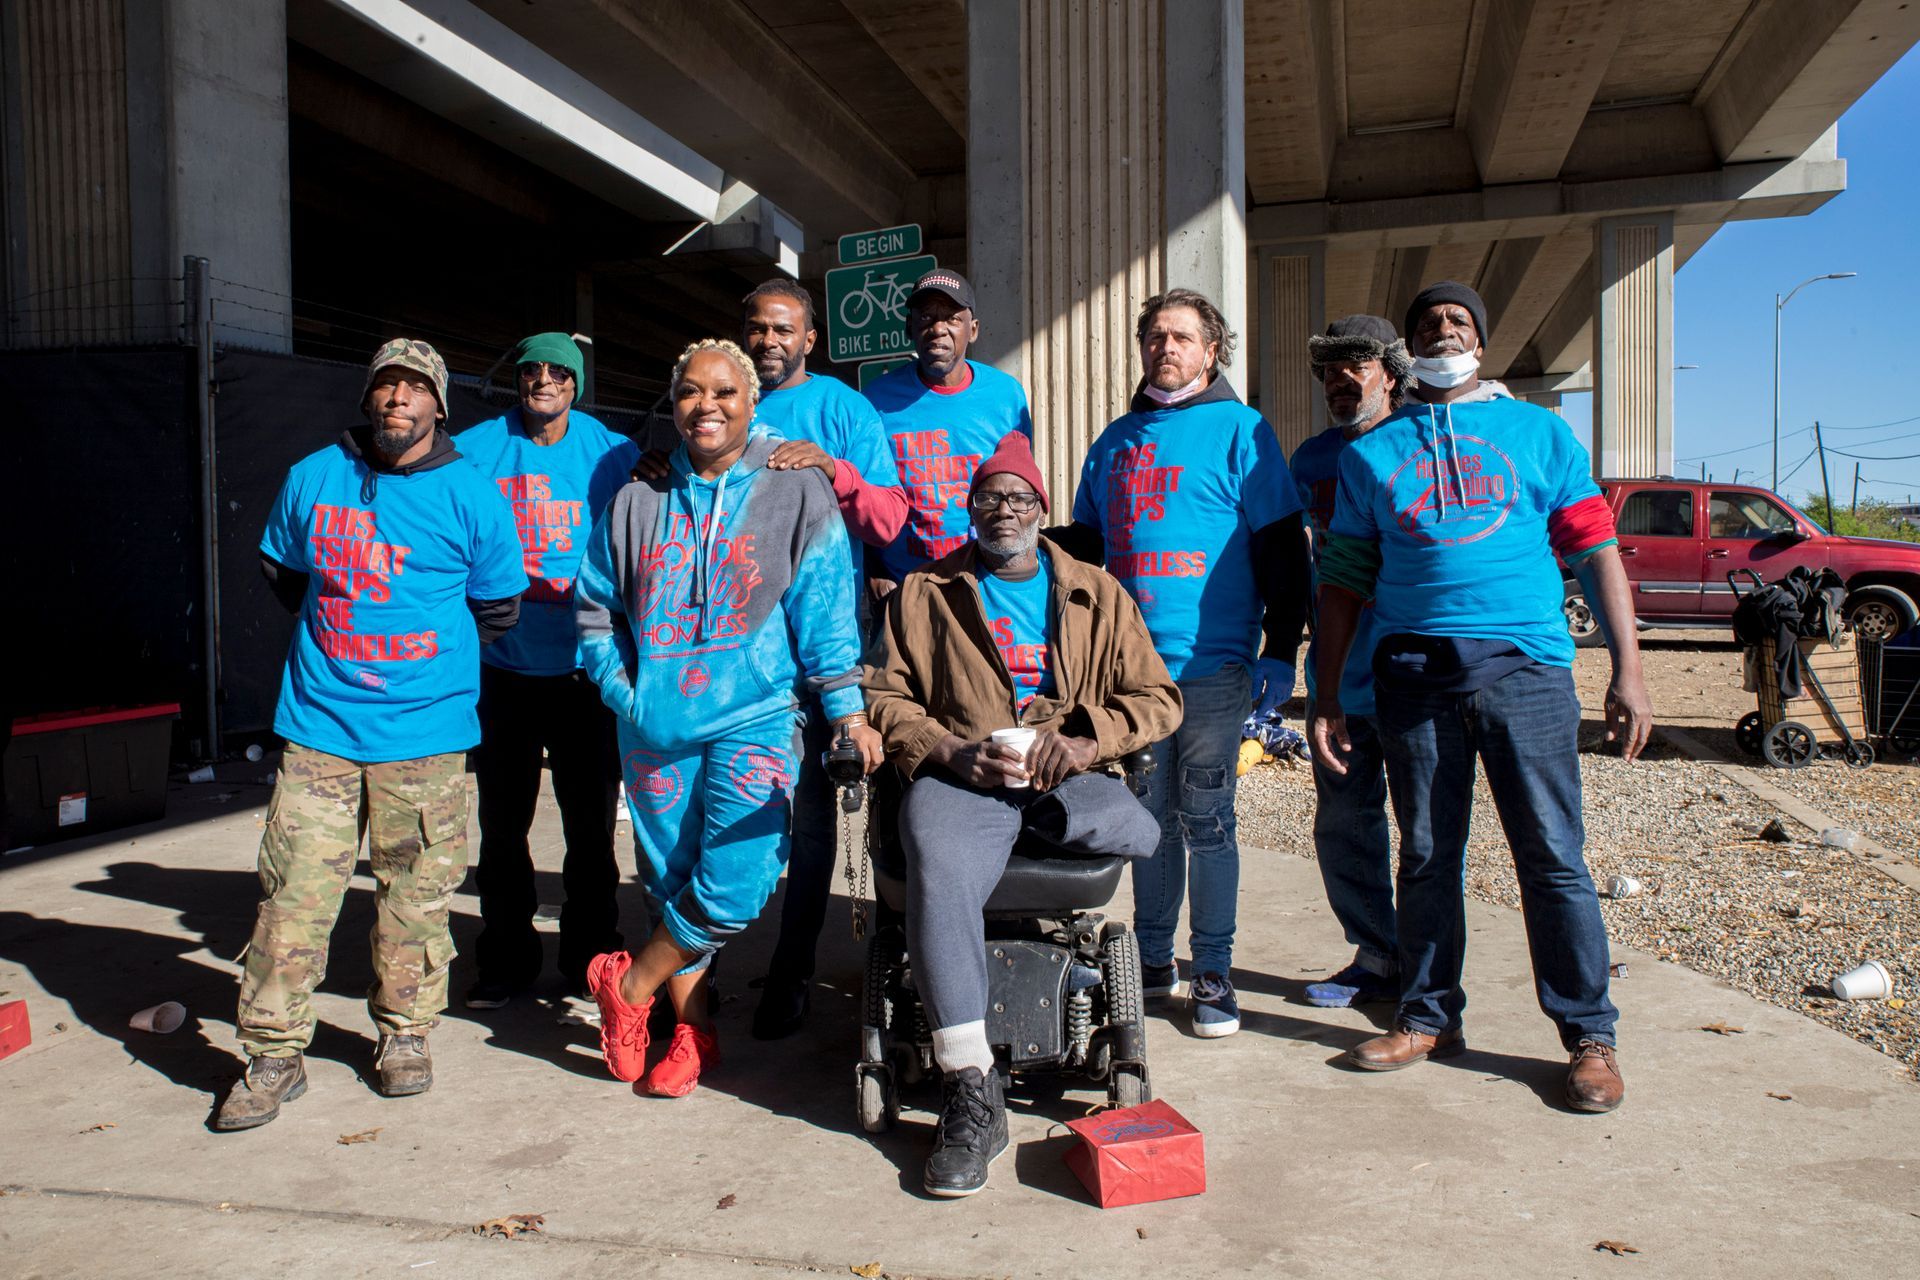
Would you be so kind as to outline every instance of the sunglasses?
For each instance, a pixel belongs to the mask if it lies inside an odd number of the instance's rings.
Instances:
[[[547,362],[534,361],[523,363],[517,366],[518,375],[523,381],[537,382],[543,379],[559,384],[571,381],[574,375],[570,368]]]
[[[1014,514],[1029,514],[1041,504],[1040,496],[1032,492],[1004,492],[981,491],[973,494],[970,499],[971,509],[983,513],[991,513],[1004,503]]]

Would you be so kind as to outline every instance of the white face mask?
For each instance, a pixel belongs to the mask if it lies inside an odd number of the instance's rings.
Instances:
[[[1141,388],[1149,398],[1162,405],[1169,406],[1180,402],[1196,394],[1206,386],[1207,370],[1203,369],[1194,379],[1184,386],[1173,391],[1162,390],[1149,381]]]
[[[1412,370],[1416,379],[1423,384],[1441,390],[1451,389],[1463,384],[1476,375],[1480,362],[1478,355],[1469,353],[1434,357],[1419,357],[1412,362]]]

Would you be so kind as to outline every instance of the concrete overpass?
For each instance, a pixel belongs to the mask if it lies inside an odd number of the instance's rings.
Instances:
[[[456,364],[476,364],[525,327],[591,326],[630,396],[645,398],[678,342],[731,326],[733,301],[750,281],[784,269],[817,285],[841,232],[917,220],[933,253],[970,271],[981,295],[984,355],[1028,382],[1053,482],[1066,486],[1087,440],[1123,403],[1135,377],[1130,321],[1144,296],[1172,283],[1198,287],[1220,299],[1244,337],[1233,377],[1292,444],[1314,429],[1319,409],[1299,359],[1306,335],[1337,314],[1369,309],[1396,319],[1419,284],[1446,276],[1476,283],[1491,309],[1489,370],[1532,396],[1594,389],[1597,467],[1617,474],[1671,469],[1672,273],[1728,220],[1808,214],[1846,186],[1834,121],[1920,37],[1920,5],[1877,0],[1433,0],[1416,10],[1384,0],[155,0],[0,0],[4,48],[8,341],[20,345],[150,337],[163,293],[100,283],[165,277],[188,251],[213,257],[228,294],[229,340],[336,355],[372,345],[358,327],[394,320],[457,333]],[[385,237],[420,249],[423,297],[374,308],[360,249]],[[86,326],[31,303],[47,296],[87,298]]]

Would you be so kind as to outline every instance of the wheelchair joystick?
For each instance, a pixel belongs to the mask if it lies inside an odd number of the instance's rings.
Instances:
[[[862,803],[865,772],[863,756],[851,737],[839,737],[825,756],[824,764],[829,779],[839,792],[843,812],[850,814],[858,812]]]
[[[1157,770],[1157,761],[1151,747],[1143,747],[1126,756],[1121,762],[1129,789],[1137,796],[1144,796],[1147,791],[1149,778]]]

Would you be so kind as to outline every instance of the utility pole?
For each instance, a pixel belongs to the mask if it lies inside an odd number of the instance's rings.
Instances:
[[[1819,455],[1824,500],[1827,519],[1828,533],[1834,533],[1835,520],[1823,443],[1819,421],[1817,420],[1812,424],[1816,438],[1816,449]]]
[[[1856,460],[1850,514],[1857,517],[1858,494],[1860,479],[1860,464]]]

